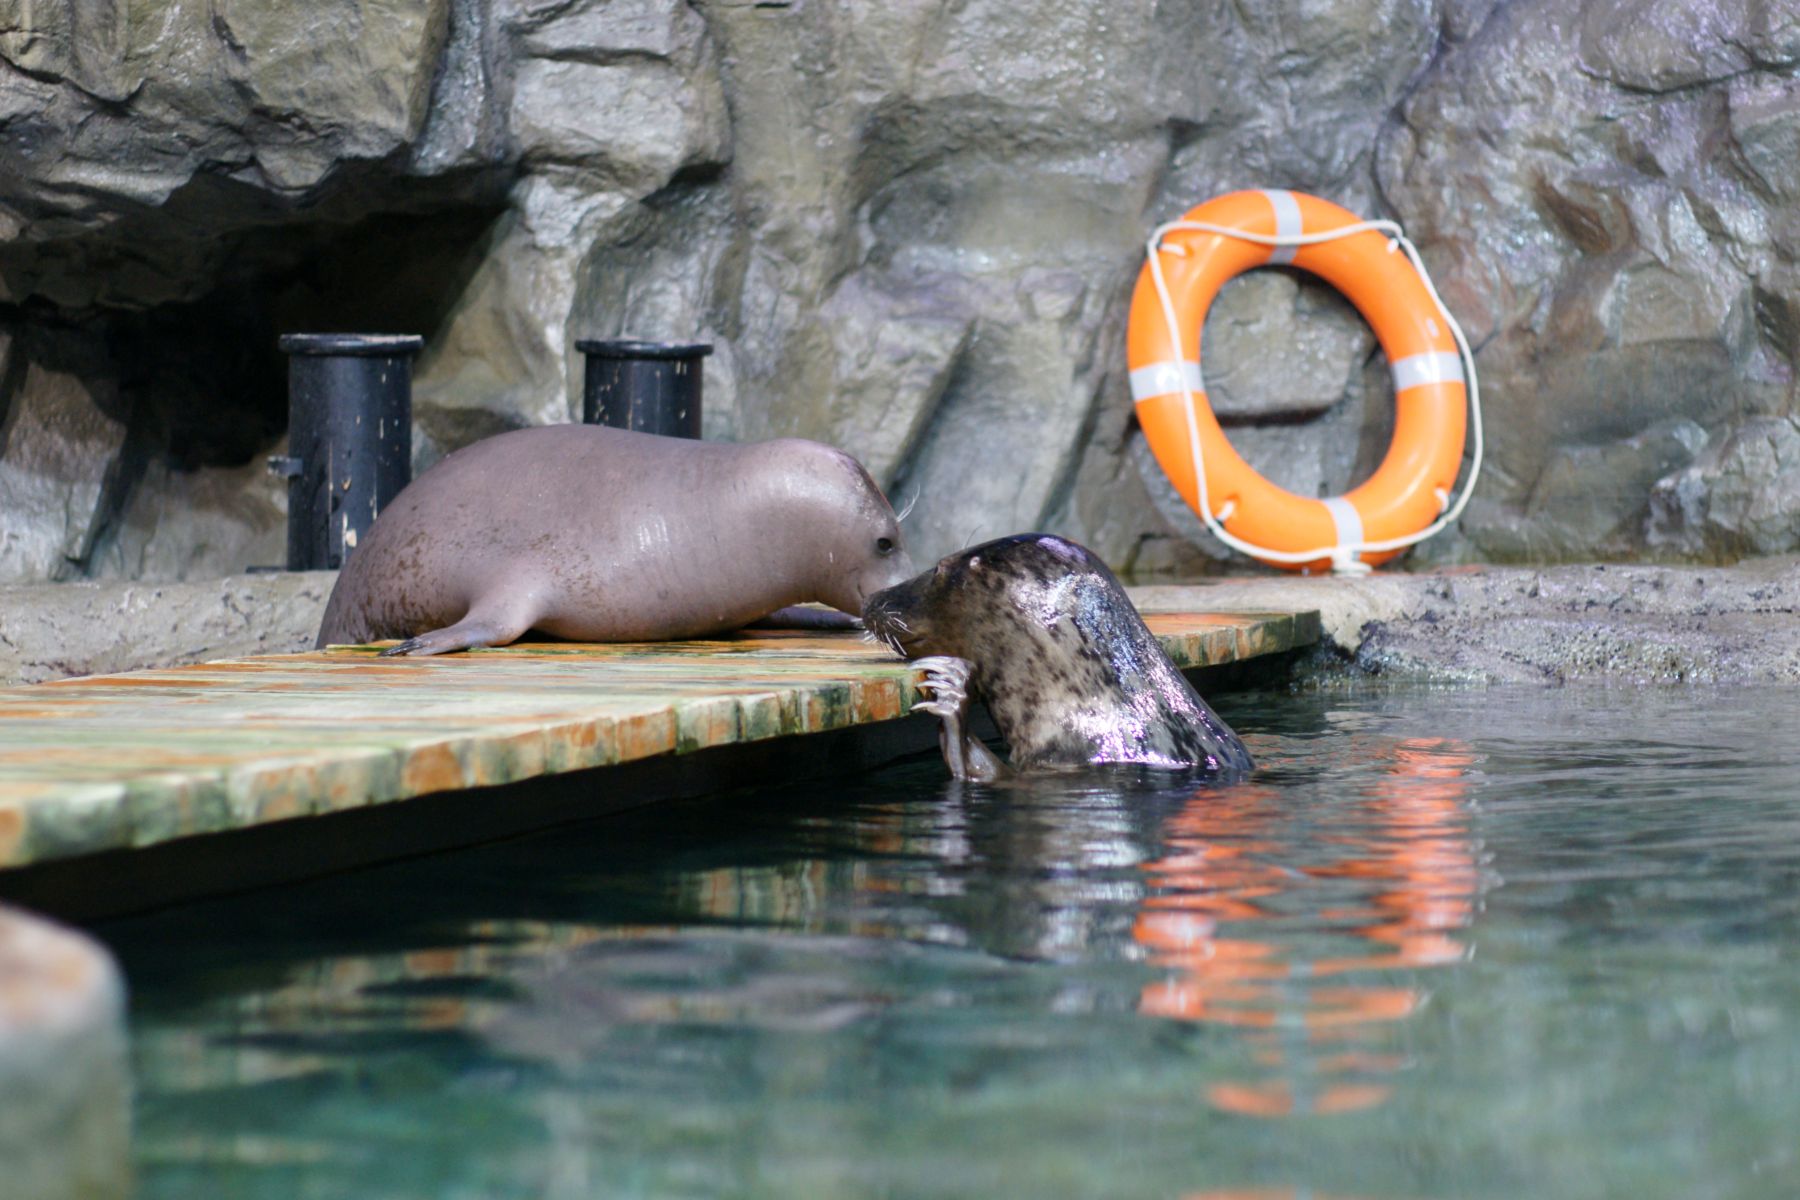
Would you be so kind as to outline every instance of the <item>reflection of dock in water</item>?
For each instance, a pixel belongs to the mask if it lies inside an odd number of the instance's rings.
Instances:
[[[1143,867],[1151,888],[1140,909],[1133,936],[1168,977],[1143,989],[1140,1011],[1165,1018],[1225,1025],[1243,1030],[1266,1077],[1212,1084],[1207,1098],[1223,1110],[1262,1116],[1353,1111],[1380,1104],[1390,1091],[1383,1079],[1406,1064],[1379,1028],[1417,1013],[1427,992],[1406,973],[1463,961],[1467,951],[1454,935],[1473,918],[1482,878],[1464,804],[1471,753],[1456,742],[1411,739],[1393,746],[1391,766],[1373,791],[1333,807],[1328,837],[1316,838],[1304,815],[1274,804],[1275,792],[1260,785],[1196,794],[1165,826],[1164,852]]]

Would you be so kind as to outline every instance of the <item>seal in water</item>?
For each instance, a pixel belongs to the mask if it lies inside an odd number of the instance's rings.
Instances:
[[[383,654],[427,655],[512,642],[532,628],[560,638],[595,641],[667,640],[714,634],[742,627],[785,607],[813,600],[855,615],[867,596],[913,573],[894,512],[866,471],[848,453],[797,438],[750,444],[703,442],[586,425],[559,425],[510,431],[460,449],[424,473],[386,506],[343,569],[328,603],[317,645],[405,637]],[[816,612],[850,626],[854,619]]]
[[[1113,574],[1090,551],[1072,542],[1046,534],[1023,534],[992,541],[951,555],[917,577],[869,597],[862,614],[868,631],[928,671],[924,686],[935,698],[917,707],[941,716],[944,754],[954,778],[989,782],[1007,769],[967,728],[969,700],[982,699],[1009,745],[1012,770],[1031,771],[1118,763],[1201,770],[1222,778],[1240,778],[1254,769],[1251,757],[1233,731],[1202,700],[1162,650]]]

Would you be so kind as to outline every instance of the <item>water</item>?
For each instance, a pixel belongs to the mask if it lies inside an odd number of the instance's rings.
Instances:
[[[957,792],[928,760],[853,782],[738,794],[107,927],[133,984],[141,1188],[145,1197],[1592,1197],[1776,1197],[1800,1194],[1800,710],[1791,691],[1619,691],[1222,697],[1220,705],[1263,765],[1249,785],[1162,788],[1130,775]]]

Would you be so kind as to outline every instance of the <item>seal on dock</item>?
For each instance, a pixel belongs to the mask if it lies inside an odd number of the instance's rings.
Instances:
[[[316,645],[405,638],[383,654],[424,655],[509,643],[533,629],[564,639],[611,642],[699,637],[737,629],[791,605],[816,600],[853,616],[867,597],[913,572],[895,514],[875,483],[854,457],[824,444],[796,439],[743,444],[706,442],[583,425],[558,425],[510,431],[457,450],[420,476],[384,509],[344,567],[328,603]]]
[[[947,557],[930,570],[868,598],[862,617],[870,633],[929,672],[922,686],[933,693],[933,700],[918,707],[942,717],[941,743],[954,778],[988,782],[1006,772],[1006,766],[966,730],[969,701],[983,700],[1009,747],[1011,770],[1038,771],[1117,763],[1195,769],[1220,778],[1241,778],[1254,768],[1249,752],[1170,661],[1109,569],[1086,548],[1050,534],[1022,534],[985,543]]]

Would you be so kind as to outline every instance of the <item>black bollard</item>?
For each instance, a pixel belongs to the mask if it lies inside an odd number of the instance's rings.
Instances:
[[[289,456],[269,460],[272,469],[289,479],[287,570],[337,569],[343,565],[382,508],[411,480],[411,362],[422,346],[422,338],[413,335],[291,334],[280,336],[280,349],[289,356]]]
[[[661,343],[632,340],[583,340],[575,345],[585,356],[583,421],[589,424],[601,424],[648,433],[698,439],[701,434],[702,396],[702,359],[713,351],[710,344]]]

